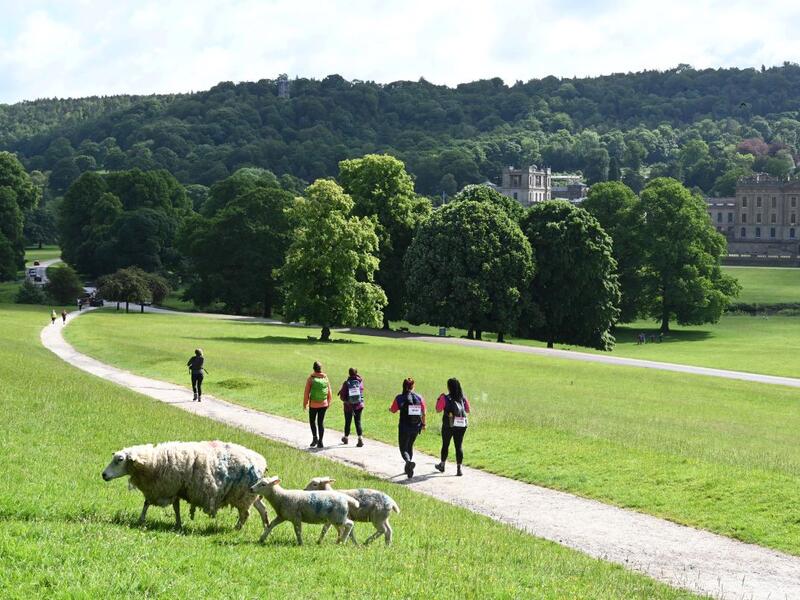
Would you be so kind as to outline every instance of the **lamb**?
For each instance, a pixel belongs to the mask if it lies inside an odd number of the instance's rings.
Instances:
[[[258,496],[250,491],[250,487],[261,478],[267,470],[267,463],[263,456],[243,446],[219,441],[200,442],[168,442],[155,445],[150,444],[128,447],[114,453],[112,460],[102,472],[103,480],[108,481],[124,476],[129,476],[129,487],[141,490],[145,498],[138,524],[143,524],[150,504],[164,507],[172,504],[175,513],[177,529],[181,529],[180,499],[190,503],[193,517],[195,507],[199,507],[213,518],[221,507],[232,506],[238,510],[237,531],[246,523],[252,505],[260,513],[265,531],[269,524],[266,507]]]
[[[377,530],[363,543],[368,544],[383,533],[386,545],[390,545],[392,540],[392,529],[388,521],[392,511],[400,513],[399,507],[391,497],[379,490],[360,488],[339,491],[357,500],[359,504],[359,508],[350,510],[349,515],[351,520],[361,522],[371,522]],[[329,477],[314,477],[306,487],[305,490],[333,490],[331,484],[336,480]],[[331,525],[325,524],[318,543],[321,543]]]
[[[272,477],[268,479],[263,478],[250,488],[252,493],[260,494],[271,504],[277,515],[263,533],[259,541],[263,543],[274,528],[284,521],[291,521],[294,527],[298,545],[302,545],[302,523],[324,523],[328,526],[334,525],[339,533],[338,543],[345,542],[352,533],[353,521],[348,518],[348,512],[357,509],[359,505],[358,501],[347,495],[333,491],[286,490],[282,488],[278,477]]]

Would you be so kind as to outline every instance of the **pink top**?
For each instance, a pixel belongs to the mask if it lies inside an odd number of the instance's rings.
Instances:
[[[435,409],[437,413],[438,412],[442,412],[445,408],[446,404],[446,395],[442,394],[438,397]],[[465,412],[470,413],[470,406],[467,398],[464,396],[464,404]]]

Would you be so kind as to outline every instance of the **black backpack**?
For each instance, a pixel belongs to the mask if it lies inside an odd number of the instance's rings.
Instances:
[[[409,392],[403,399],[402,412],[405,422],[410,425],[418,426],[422,424],[422,415],[409,415],[409,406],[422,406],[422,401],[420,397],[412,392]]]

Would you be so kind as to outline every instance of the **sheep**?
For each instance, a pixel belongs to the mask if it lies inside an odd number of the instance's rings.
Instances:
[[[349,515],[351,520],[361,522],[371,522],[377,531],[364,542],[365,546],[383,533],[386,545],[390,545],[392,540],[392,529],[388,521],[392,511],[400,513],[399,507],[391,497],[379,490],[360,488],[359,489],[337,490],[355,499],[359,502],[359,508],[350,510]],[[331,484],[336,480],[329,477],[314,477],[306,487],[305,490],[333,490]],[[321,543],[331,525],[325,524],[318,543]]]
[[[259,542],[263,543],[274,528],[285,520],[293,523],[298,545],[302,545],[302,523],[322,523],[334,525],[339,533],[338,543],[346,541],[351,534],[354,522],[348,518],[349,511],[357,509],[359,505],[357,500],[339,492],[327,491],[284,490],[280,485],[280,478],[272,477],[268,479],[263,478],[250,488],[253,493],[261,494],[278,514],[260,537]]]
[[[267,471],[267,463],[262,455],[239,445],[218,441],[201,442],[168,442],[155,445],[150,444],[128,447],[114,453],[112,460],[102,472],[102,478],[106,481],[129,475],[129,488],[139,489],[145,497],[138,523],[143,525],[149,505],[164,506],[172,504],[176,519],[176,528],[181,529],[180,499],[190,503],[192,518],[196,506],[214,518],[219,509],[229,505],[235,507],[239,514],[236,529],[241,529],[248,517],[250,507],[255,506],[261,516],[264,530],[269,526],[269,520],[265,506],[259,497],[250,491],[250,487]]]

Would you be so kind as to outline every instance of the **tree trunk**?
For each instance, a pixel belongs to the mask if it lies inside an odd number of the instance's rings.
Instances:
[[[476,329],[475,332],[475,339],[478,340],[482,340],[482,330],[478,329]]]
[[[474,339],[474,334],[473,329],[471,326],[468,330],[467,335],[467,339]]]
[[[40,240],[39,239],[38,245],[38,249],[42,249],[43,245],[42,241]]]
[[[125,312],[128,313],[129,311],[129,301],[126,300],[125,303]]]
[[[116,303],[116,310],[119,311],[120,307],[120,303],[118,300]]]
[[[552,340],[548,340],[547,343],[547,348],[549,349],[553,349],[554,345],[553,341]]]
[[[669,325],[669,319],[668,315],[664,314],[661,321],[660,332],[665,334],[670,332]]]
[[[264,300],[263,309],[263,318],[271,318],[272,314],[271,298],[270,295],[269,290],[265,290],[264,297],[263,302]]]
[[[144,303],[140,303],[140,312],[143,313],[145,312],[144,307]]]
[[[504,333],[502,332],[498,332],[497,337],[497,342],[500,343],[504,343]]]
[[[322,329],[320,339],[320,341],[330,341],[330,335],[331,331],[329,326],[326,325],[322,327]]]
[[[383,329],[388,331],[390,329],[390,325],[388,317],[384,314],[383,319],[383,323],[382,327]]]

